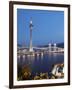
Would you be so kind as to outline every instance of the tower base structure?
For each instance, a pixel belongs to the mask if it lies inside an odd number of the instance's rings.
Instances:
[[[29,48],[29,52],[34,52],[33,48]]]

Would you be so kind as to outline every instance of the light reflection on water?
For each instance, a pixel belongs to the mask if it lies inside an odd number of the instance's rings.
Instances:
[[[62,53],[52,53],[54,54],[50,53],[42,54],[44,53],[40,54],[32,55],[28,55],[18,56],[18,64],[21,68],[22,67],[26,65],[30,65],[29,66],[31,69],[33,74],[43,72],[50,72],[52,68],[52,65],[59,63],[64,63],[64,54]]]

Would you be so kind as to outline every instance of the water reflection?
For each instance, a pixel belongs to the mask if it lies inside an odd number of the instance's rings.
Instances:
[[[53,53],[54,59],[58,54],[57,53]]]
[[[25,59],[25,55],[23,55],[23,59]]]
[[[55,64],[60,63],[64,63],[64,54],[56,53],[39,53],[41,54],[36,54],[26,55],[22,55],[17,57],[18,62],[18,66],[21,68],[25,66],[25,65],[29,65],[27,66],[30,67],[32,71],[32,74],[44,72],[50,72],[52,68],[52,65]]]
[[[31,61],[33,62],[35,58],[35,56],[33,55],[31,55],[30,58]]]
[[[45,54],[41,53],[41,60],[43,60],[43,55]]]
[[[23,57],[23,64],[25,61],[25,55],[21,56]]]
[[[37,60],[39,60],[39,54],[36,55]]]
[[[20,59],[20,55],[19,55],[16,57]]]

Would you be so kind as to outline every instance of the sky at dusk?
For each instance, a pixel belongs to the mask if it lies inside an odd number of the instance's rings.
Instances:
[[[49,43],[57,43],[64,42],[64,12],[62,11],[57,11],[43,10],[39,10],[23,9],[17,9],[17,43],[25,46],[29,46],[30,40],[29,42],[30,38],[30,28],[29,26],[31,17],[32,17],[32,21],[34,26],[33,27],[32,34],[32,38],[33,46],[40,45],[47,45]]]

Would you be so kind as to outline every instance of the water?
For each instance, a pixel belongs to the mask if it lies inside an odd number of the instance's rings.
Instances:
[[[52,69],[52,65],[57,64],[64,63],[64,53],[46,53],[44,54],[40,55],[42,54],[33,56],[32,55],[30,56],[31,55],[26,56],[28,55],[24,56],[26,55],[18,57],[18,65],[21,69],[22,68],[27,65],[31,70],[32,75],[36,75],[37,72],[38,74],[42,72],[42,73],[46,73],[46,72],[50,73]]]

